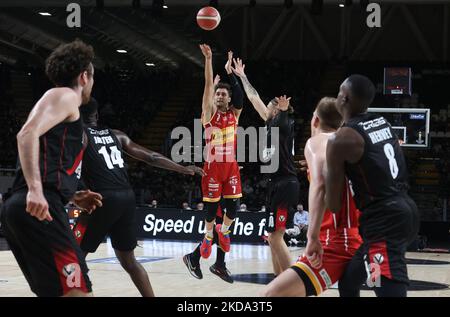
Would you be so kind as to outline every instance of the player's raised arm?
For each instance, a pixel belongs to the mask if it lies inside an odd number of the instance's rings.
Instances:
[[[228,59],[226,64],[225,69],[229,78],[231,89],[232,94],[231,95],[231,107],[238,121],[242,111],[243,105],[243,91],[239,82],[237,78],[233,72],[232,66],[233,60],[233,52],[229,50],[228,55]]]
[[[205,172],[201,168],[194,166],[183,166],[173,161],[159,153],[152,151],[141,146],[132,141],[124,132],[117,130],[112,130],[117,137],[123,148],[123,151],[128,155],[136,159],[144,162],[152,166],[158,167],[164,169],[174,171],[183,174],[204,176]]]
[[[326,181],[326,206],[333,212],[338,212],[341,208],[342,193],[344,189],[345,179],[345,162],[356,163],[361,158],[364,151],[364,139],[355,131],[349,128],[343,127],[330,137],[327,144],[326,157],[327,166]]]
[[[212,56],[212,52],[210,47],[205,44],[201,44],[200,48],[205,58],[205,83],[203,96],[202,103],[202,122],[205,123],[210,121],[215,111],[214,106],[213,97],[214,99],[214,84],[213,77]]]
[[[242,62],[242,60],[238,58],[233,60],[234,67],[232,69],[235,74],[240,77],[245,91],[248,98],[257,112],[258,112],[261,118],[266,122],[268,118],[268,109],[259,96],[258,92],[256,90],[250,83],[245,73],[245,66]]]

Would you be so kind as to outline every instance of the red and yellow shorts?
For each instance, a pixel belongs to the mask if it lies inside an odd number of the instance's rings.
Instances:
[[[235,160],[234,162],[212,162],[210,163],[206,162],[204,166],[204,170],[206,174],[202,179],[202,184],[203,202],[218,202],[221,198],[228,199],[238,198],[242,197],[241,181],[238,164]]]
[[[357,228],[346,228],[341,231],[331,233],[331,229],[321,235],[321,241],[324,251],[322,259],[322,266],[318,269],[313,268],[307,259],[304,255],[300,256],[297,262],[291,268],[297,272],[305,284],[307,296],[315,295],[317,296],[337,282],[342,276],[348,264],[362,243],[362,241]]]

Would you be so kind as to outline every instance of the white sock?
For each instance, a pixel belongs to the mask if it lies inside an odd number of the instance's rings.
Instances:
[[[209,239],[210,237],[210,240],[212,240],[214,236],[213,233],[213,229],[209,230],[207,230],[206,235]]]
[[[224,224],[222,224],[221,228],[221,232],[224,233],[228,231],[230,226],[228,226]]]

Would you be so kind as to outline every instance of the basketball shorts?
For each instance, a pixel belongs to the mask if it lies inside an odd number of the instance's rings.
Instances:
[[[134,192],[130,189],[126,190],[104,190],[100,192],[103,197],[102,206],[90,214],[83,213],[78,217],[77,222],[73,230],[75,236],[82,250],[85,252],[93,253],[104,240],[106,236],[110,237],[113,248],[120,251],[133,251],[137,244],[135,219],[136,207],[135,197]]]
[[[413,200],[407,195],[403,194],[385,200],[363,209],[360,218],[360,231],[364,242],[355,256],[352,266],[359,266],[365,268],[370,274],[372,279],[376,280],[379,274],[391,280],[409,284],[405,255],[407,248],[414,239],[416,239],[418,233],[420,220],[417,207]]]
[[[321,241],[323,249],[322,266],[317,269],[313,268],[304,254],[300,256],[297,262],[291,267],[300,277],[305,284],[306,296],[317,296],[337,282],[345,272],[346,268],[361,245],[362,240],[358,232],[358,228],[352,228],[348,229],[343,229],[333,233],[328,232],[321,236]]]
[[[266,203],[266,232],[273,232],[277,230],[282,230],[292,226],[292,220],[294,212],[294,206],[298,203],[300,186],[297,177],[293,176],[288,176],[274,180],[270,180],[267,186]]]
[[[235,161],[233,162],[214,162],[210,163],[206,162],[204,166],[204,170],[206,174],[202,179],[202,184],[203,202],[219,202],[222,196],[225,199],[233,199],[242,197],[241,181],[238,163]]]
[[[88,269],[80,248],[76,242],[70,227],[68,217],[62,200],[58,193],[46,190],[44,194],[49,206],[49,211],[54,221],[40,221],[26,212],[26,201],[27,189],[15,193],[4,203],[1,219],[6,239],[32,291],[38,296],[53,297],[62,296],[75,289],[88,293],[92,291],[91,284],[87,274]]]

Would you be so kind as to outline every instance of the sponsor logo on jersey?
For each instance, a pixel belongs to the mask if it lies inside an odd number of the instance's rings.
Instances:
[[[284,222],[286,218],[285,217],[284,215],[280,215],[279,218],[279,220],[280,222]]]
[[[380,117],[373,120],[358,123],[358,125],[361,125],[365,131],[370,129],[378,127],[384,124],[386,124],[386,119],[385,121],[384,117]]]
[[[81,236],[81,232],[78,230],[76,230],[75,233],[76,238],[80,238]]]
[[[93,135],[106,135],[110,134],[109,129],[97,130],[92,128],[88,128],[88,132]]]

